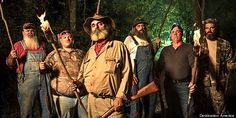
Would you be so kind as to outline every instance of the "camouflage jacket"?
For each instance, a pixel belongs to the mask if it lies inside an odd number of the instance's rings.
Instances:
[[[201,49],[201,53],[199,59],[199,79],[202,79],[204,82],[204,79],[207,80],[211,79],[209,78],[210,74],[213,74],[214,72],[214,75],[211,75],[213,77],[211,81],[212,84],[212,80],[216,82],[219,81],[225,80],[227,72],[228,72],[227,66],[227,62],[229,62],[232,58],[232,50],[229,42],[228,41],[221,38],[218,38],[217,40],[217,44],[216,61],[216,68],[215,70],[211,70],[209,67],[210,63],[211,65],[209,58],[209,51],[207,41],[205,37],[203,37],[201,41],[200,39]]]

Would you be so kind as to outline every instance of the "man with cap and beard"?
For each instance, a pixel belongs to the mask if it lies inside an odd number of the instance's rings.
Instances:
[[[233,53],[229,42],[221,37],[220,37],[219,33],[219,28],[218,23],[216,19],[209,18],[204,21],[204,25],[205,35],[200,39],[200,43],[201,51],[199,59],[199,71],[198,88],[196,93],[201,93],[198,100],[199,109],[198,109],[201,114],[209,113],[210,114],[223,114],[227,113],[227,109],[225,109],[225,89],[225,83],[227,78],[226,77],[227,74],[230,69],[234,69],[236,68],[236,64],[232,58]]]
[[[133,79],[132,94],[137,94],[134,92],[138,90],[134,90],[136,89],[144,87],[146,85],[154,79],[153,72],[153,68],[155,52],[158,49],[154,49],[153,45],[148,36],[146,24],[147,25],[149,24],[143,20],[144,19],[138,17],[134,20],[131,32],[131,35],[126,37],[124,43],[127,47],[130,53],[131,63],[132,61]],[[139,116],[146,116],[144,117],[149,118],[153,117],[153,112],[154,114],[155,108],[156,94],[155,93],[148,96],[143,97],[136,101],[133,101],[136,103],[131,105],[131,111],[130,116],[131,118]],[[159,46],[160,40],[158,37],[156,40],[157,46]],[[139,109],[138,111],[136,110]]]
[[[113,107],[116,112],[112,113],[110,117],[115,118],[119,118],[124,117],[124,110],[123,103],[130,88],[129,83],[129,79],[131,76],[131,65],[128,51],[125,45],[121,41],[112,40],[112,34],[115,28],[115,23],[113,19],[109,17],[105,16],[97,15],[92,16],[94,17],[88,17],[85,21],[83,26],[85,31],[90,35],[91,39],[95,44],[91,46],[84,58],[81,66],[79,75],[78,76],[78,80],[82,82],[85,86],[88,92],[88,118],[94,118],[100,116],[104,113],[110,108]]]
[[[19,60],[19,65],[16,69],[16,71],[18,75],[17,79],[18,83],[18,100],[20,107],[20,112],[21,118],[29,118],[33,117],[33,113],[34,109],[33,108],[37,99],[39,99],[41,107],[41,117],[44,118],[49,118],[50,114],[48,105],[47,101],[47,91],[45,74],[39,70],[39,64],[46,56],[46,45],[42,43],[43,44],[39,43],[39,41],[35,33],[35,28],[33,24],[31,23],[25,23],[23,26],[23,30],[22,32],[23,36],[23,40],[19,41],[14,44],[14,48],[15,50],[12,49],[6,60],[6,63],[9,67],[14,68],[16,67],[16,63],[15,59]]]

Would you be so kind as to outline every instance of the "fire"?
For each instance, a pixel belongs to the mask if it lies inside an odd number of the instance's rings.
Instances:
[[[200,44],[199,40],[201,36],[200,29],[197,25],[198,24],[194,23],[194,28],[195,28],[193,37],[194,45],[195,46],[200,46]]]
[[[46,15],[46,11],[40,16],[37,15],[37,16],[41,23],[45,22],[44,21],[44,19]]]
[[[51,30],[51,28],[49,23],[48,20],[44,20],[44,19],[46,15],[46,10],[42,15],[38,16],[37,14],[37,16],[41,23],[41,26],[40,24],[41,29],[45,32],[49,30],[50,32]]]
[[[46,38],[48,42],[53,43],[55,40],[55,36],[52,30],[48,21],[49,20],[44,20],[44,19],[46,15],[46,10],[42,15],[38,16],[37,14],[37,16],[41,23],[40,28],[41,26],[42,31],[43,31]]]

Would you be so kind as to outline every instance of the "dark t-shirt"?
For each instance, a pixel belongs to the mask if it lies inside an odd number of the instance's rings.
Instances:
[[[165,73],[167,78],[178,80],[191,79],[191,68],[193,65],[194,59],[193,50],[193,46],[190,44],[186,44],[184,43],[176,49],[174,49],[172,45],[166,47],[162,50],[159,62],[159,67],[162,71],[164,68]]]

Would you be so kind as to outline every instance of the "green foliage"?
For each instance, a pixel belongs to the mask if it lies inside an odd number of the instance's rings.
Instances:
[[[136,17],[142,17],[149,23],[148,27],[149,35],[153,41],[160,31],[160,26],[163,20],[164,15],[169,4],[171,0],[104,0],[100,0],[102,1],[100,10],[100,14],[105,15],[111,16],[115,20],[116,24],[116,30],[115,35],[116,39],[123,41],[127,35],[129,35],[133,22]],[[4,1],[3,6],[5,15],[8,22],[11,34],[14,42],[21,38],[21,26],[24,22],[29,21],[36,23],[36,24],[39,29],[39,22],[36,17],[37,9],[39,8],[43,8],[47,10],[47,17],[55,33],[59,33],[63,29],[69,27],[69,12],[68,1],[60,0],[33,1],[21,0],[15,1]],[[162,41],[161,46],[163,47],[170,44],[170,40],[169,36],[170,28],[173,23],[178,23],[183,27],[184,31],[184,40],[188,42],[187,38],[191,36],[192,26],[192,17],[193,11],[191,1],[187,0],[173,0],[173,3],[168,14],[161,32],[161,37]],[[224,1],[220,0],[214,1],[216,2],[206,1],[206,10],[206,16],[214,17],[220,19],[222,19],[220,23],[224,25],[224,28],[228,30],[228,32],[232,33],[231,26],[236,27],[234,22],[235,20],[235,9],[234,5],[235,1],[233,0]],[[93,16],[97,8],[97,4],[98,0],[77,0],[77,23],[76,32],[74,32],[76,39],[76,44],[80,44],[85,51],[90,45],[89,37],[83,30],[82,26],[86,17]],[[1,27],[2,37],[7,37],[5,31],[3,23],[0,23]],[[37,34],[42,35],[40,28]],[[225,12],[228,8],[231,11]]]
[[[163,0],[130,0],[128,1],[124,0],[120,0],[118,1],[113,1],[114,6],[114,13],[116,13],[119,21],[117,21],[119,34],[123,37],[127,36],[131,28],[133,19],[137,17],[142,17],[149,23],[148,27],[150,39],[154,40],[160,30],[160,26],[162,21],[163,21],[163,17],[169,4],[169,1]],[[182,0],[174,0],[165,22],[164,26],[161,32],[161,37],[162,41],[161,46],[163,46],[170,45],[169,30],[173,23],[177,23],[181,25],[184,28],[185,32],[190,32],[191,30],[192,22],[191,17],[192,19],[191,12],[192,12],[191,5],[188,1]],[[160,52],[158,52],[157,57],[159,53]]]

